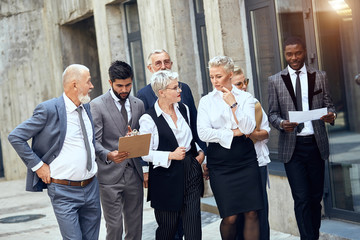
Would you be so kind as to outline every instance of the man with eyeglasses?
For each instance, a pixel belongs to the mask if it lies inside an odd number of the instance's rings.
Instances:
[[[190,117],[190,126],[192,131],[193,137],[195,141],[202,150],[196,158],[201,165],[205,157],[204,151],[206,151],[206,144],[200,140],[198,136],[196,124],[197,118],[197,111],[195,105],[193,96],[189,86],[187,84],[179,82],[179,86],[181,87],[181,100],[180,102],[185,104],[189,107]],[[172,62],[170,57],[166,50],[163,49],[159,50],[155,50],[149,54],[147,61],[147,68],[152,74],[161,70],[171,70],[173,62]],[[157,99],[157,97],[152,89],[150,84],[141,89],[137,93],[137,97],[143,101],[144,105],[146,111],[154,105]],[[174,239],[182,239],[182,227],[179,223],[179,230]],[[146,167],[143,167],[144,173],[144,184],[146,184],[148,176],[147,174],[148,170]]]

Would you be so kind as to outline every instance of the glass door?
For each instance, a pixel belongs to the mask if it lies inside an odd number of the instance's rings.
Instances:
[[[360,1],[356,0],[247,0],[245,3],[249,33],[250,48],[255,86],[255,94],[267,108],[267,77],[283,69],[286,65],[283,55],[282,44],[287,37],[295,35],[302,37],[306,44],[307,52],[306,64],[327,72],[329,89],[337,112],[336,126],[327,125],[330,147],[330,157],[326,167],[326,171],[324,203],[326,216],[360,222],[360,43]],[[268,144],[272,154],[271,159],[276,162],[277,140],[272,136]]]
[[[325,198],[326,213],[331,217],[339,217],[351,220],[355,220],[359,221],[360,211],[360,94],[360,86],[356,80],[360,70],[359,66],[360,60],[359,49],[359,1],[355,0],[338,0],[334,1],[322,0],[312,0],[311,5],[314,19],[315,35],[315,41],[317,52],[319,68],[327,72],[331,94],[337,111],[337,117],[335,127],[328,127],[328,131],[330,139],[330,156],[328,168],[328,173],[327,186]]]

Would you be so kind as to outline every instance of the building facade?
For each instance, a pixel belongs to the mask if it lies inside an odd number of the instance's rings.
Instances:
[[[228,55],[243,69],[250,80],[249,89],[267,110],[267,78],[285,67],[281,44],[287,36],[300,35],[306,42],[308,53],[306,64],[327,71],[330,89],[338,114],[335,127],[328,127],[331,155],[326,167],[326,184],[324,198],[324,216],[360,222],[360,43],[360,2],[356,0],[159,0],[64,0],[60,1],[44,0],[31,0],[27,1],[5,0],[0,3],[0,175],[7,180],[23,178],[27,171],[6,139],[12,129],[30,116],[36,105],[45,100],[59,96],[62,92],[61,74],[66,66],[73,63],[80,63],[89,66],[95,88],[91,97],[99,96],[109,88],[107,71],[111,61],[120,59],[130,63],[135,73],[132,93],[134,94],[149,82],[150,74],[146,69],[147,55],[155,49],[167,49],[174,63],[173,70],[178,72],[181,80],[191,87],[196,102],[213,89],[208,76],[207,61],[216,55]],[[270,133],[269,147],[271,151],[269,203],[271,229],[298,235],[293,209],[293,202],[283,166],[277,160],[277,130]]]

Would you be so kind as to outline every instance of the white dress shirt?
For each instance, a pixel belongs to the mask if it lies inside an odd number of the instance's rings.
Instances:
[[[110,93],[112,97],[114,100],[115,104],[119,111],[120,112],[121,112],[121,108],[122,108],[121,104],[119,103],[120,99],[114,94],[113,89],[110,89]],[[130,101],[128,97],[125,102],[125,107],[127,111],[128,120],[130,121],[132,116],[131,111]]]
[[[199,137],[202,141],[219,143],[224,148],[230,149],[233,138],[233,133],[232,129],[238,128],[243,134],[247,135],[253,132],[256,126],[255,115],[255,105],[253,96],[251,94],[238,89],[233,85],[231,91],[235,98],[238,104],[235,114],[238,121],[237,125],[230,106],[222,99],[223,93],[215,89],[207,95],[201,98],[198,109],[197,124],[197,128]]]
[[[140,127],[140,134],[152,133],[151,138],[149,155],[142,157],[143,161],[152,162],[155,168],[160,166],[166,168],[168,168],[171,164],[171,160],[168,159],[170,151],[157,151],[158,146],[159,142],[159,136],[157,127],[151,116],[148,114],[143,114],[139,121]],[[168,124],[172,131],[178,143],[179,147],[185,147],[188,152],[191,148],[191,143],[193,136],[190,128],[188,124],[180,112],[178,108],[178,103],[174,103],[174,107],[177,118],[176,126],[170,115],[162,111],[162,109],[160,108],[157,100],[154,105],[155,111],[158,118],[161,114]],[[187,116],[189,116],[189,111],[188,107],[184,104],[187,112]]]
[[[64,102],[65,102],[67,124],[66,133],[63,145],[58,156],[50,163],[50,176],[55,179],[63,179],[77,181],[85,180],[94,176],[97,172],[97,165],[95,161],[95,151],[93,143],[92,145],[93,137],[93,131],[91,123],[85,109],[81,111],[89,141],[91,153],[92,164],[92,168],[89,172],[86,167],[87,161],[87,154],[80,123],[79,115],[76,110],[77,106],[63,93]],[[42,161],[31,170],[35,171],[43,165]]]
[[[300,71],[299,77],[300,77],[302,100],[302,111],[309,111],[309,107],[308,88],[308,81],[307,72],[305,64],[304,65],[299,71]],[[312,125],[311,121],[307,121],[305,122],[304,123],[304,127],[301,132],[296,135],[298,136],[305,136],[314,134],[313,126]],[[289,72],[295,95],[296,93],[296,79],[297,77],[296,70],[293,70],[289,65],[288,67],[288,72]]]
[[[268,143],[269,138],[268,138],[261,141],[256,141],[256,143],[254,145],[256,151],[258,163],[259,167],[264,166],[265,166],[272,161],[270,160],[269,155],[269,150],[267,146],[267,141]],[[260,130],[265,130],[269,134],[271,129],[270,129],[269,125],[268,118],[265,112],[262,107],[262,120],[260,126]],[[254,97],[255,103],[259,101],[255,98]]]

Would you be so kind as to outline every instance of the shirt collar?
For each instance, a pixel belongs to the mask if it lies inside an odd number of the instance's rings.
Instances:
[[[160,107],[158,103],[158,100],[157,100],[154,105],[154,107],[157,117],[158,117],[162,114],[166,114]],[[173,105],[176,110],[178,107],[178,103],[174,103]]]
[[[65,104],[66,109],[68,112],[72,112],[76,110],[77,108],[77,106],[73,103],[71,99],[67,97],[65,93],[63,93],[63,96]],[[79,105],[82,106],[82,105],[83,104]]]
[[[296,72],[297,70],[292,69],[289,64],[288,66],[288,71],[290,75],[295,74],[296,74]],[[300,71],[302,73],[306,73],[307,72],[305,63],[302,68],[299,70],[297,71]]]

